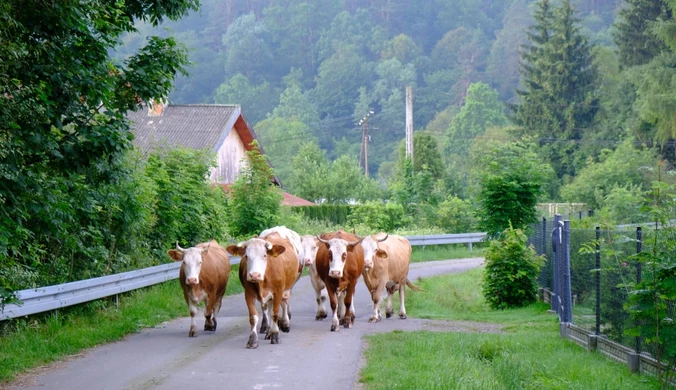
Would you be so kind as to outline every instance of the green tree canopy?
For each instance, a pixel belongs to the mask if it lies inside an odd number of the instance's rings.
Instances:
[[[663,0],[626,0],[624,7],[620,9],[615,25],[614,41],[617,46],[618,57],[621,64],[625,66],[643,65],[649,62],[666,48],[663,42],[652,31],[651,25],[659,19],[671,19],[671,11]]]

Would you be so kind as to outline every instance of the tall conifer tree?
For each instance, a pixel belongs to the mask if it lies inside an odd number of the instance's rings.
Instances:
[[[614,35],[614,41],[617,46],[618,56],[621,65],[626,66],[642,65],[647,63],[665,49],[665,45],[651,30],[651,25],[659,19],[663,20],[671,18],[671,12],[663,0],[626,0],[626,6],[619,11],[617,20],[615,24],[616,31]]]
[[[570,0],[563,1],[560,7],[553,9],[549,0],[540,0],[536,3],[535,24],[529,31],[530,45],[526,46],[522,57],[521,72],[524,89],[516,91],[521,98],[521,102],[510,106],[513,121],[523,129],[523,134],[538,137],[542,153],[548,158],[559,177],[575,175],[576,156],[579,146],[578,142],[593,123],[598,107],[597,89],[598,85],[598,71],[593,62],[594,58],[592,47],[580,30],[580,24],[574,13]]]

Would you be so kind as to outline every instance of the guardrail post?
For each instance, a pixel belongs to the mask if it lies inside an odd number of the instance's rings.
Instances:
[[[638,254],[642,252],[642,227],[638,226],[636,229],[636,253]],[[636,280],[637,284],[641,283],[642,279],[642,265],[640,261],[641,260],[637,260],[636,269]],[[637,354],[641,352],[641,341],[640,336],[636,336],[636,350]]]
[[[472,251],[472,242],[468,242],[467,244],[469,252],[470,251]]]
[[[116,294],[115,296],[115,300],[116,310],[119,310],[119,294]]]

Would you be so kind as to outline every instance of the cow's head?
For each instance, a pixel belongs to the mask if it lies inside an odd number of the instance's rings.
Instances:
[[[199,285],[199,277],[203,260],[202,255],[208,251],[210,244],[205,247],[193,247],[186,249],[181,248],[176,242],[176,249],[168,250],[168,255],[175,261],[183,261],[182,267],[186,278],[185,283],[188,285]]]
[[[318,241],[326,245],[330,259],[329,262],[329,276],[335,278],[342,278],[344,269],[347,260],[348,254],[354,251],[355,247],[360,244],[363,238],[353,242],[349,242],[341,238],[334,238],[327,240],[322,239],[321,237],[317,237]]]
[[[363,249],[364,257],[364,268],[368,270],[374,267],[375,257],[386,258],[388,253],[378,248],[378,242],[385,241],[388,237],[387,233],[384,238],[377,240],[372,237],[374,236],[368,236],[364,237],[361,244]]]
[[[301,258],[305,266],[311,266],[315,261],[316,257],[319,246],[319,242],[314,236],[310,235],[306,235],[301,238],[302,253],[301,251]]]
[[[257,238],[253,238],[249,240],[235,245],[228,246],[226,250],[230,254],[242,257],[246,256],[247,275],[247,280],[253,282],[262,282],[265,276],[268,259],[275,258],[285,252],[286,248],[281,245],[271,243],[263,239]]]

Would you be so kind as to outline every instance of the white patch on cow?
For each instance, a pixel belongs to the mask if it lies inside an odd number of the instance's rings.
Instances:
[[[319,247],[317,241],[315,237],[311,235],[306,235],[301,238],[301,256],[304,266],[310,266],[315,263],[317,252]]]
[[[363,250],[364,256],[364,265],[365,269],[373,268],[376,254],[377,249],[378,251],[378,246],[371,236],[367,236],[362,240],[361,245]]]
[[[329,253],[331,256],[329,264],[329,276],[335,278],[341,278],[343,275],[344,267],[346,262],[347,256],[347,249],[348,243],[345,239],[334,238],[329,240]]]
[[[302,249],[301,237],[294,231],[284,226],[279,226],[264,230],[258,237],[264,238],[272,234],[276,233],[282,238],[288,240],[292,244],[295,253],[298,259],[300,264],[302,264]]]
[[[268,250],[272,249],[272,245],[267,241],[257,238],[253,238],[237,246],[246,247],[245,252],[247,259],[247,280],[254,282],[261,282],[264,278],[267,265]]]
[[[183,251],[183,259],[182,264],[183,270],[185,274],[186,280],[186,284],[191,285],[195,285],[199,284],[199,277],[203,260],[202,259],[202,248],[191,247]]]

